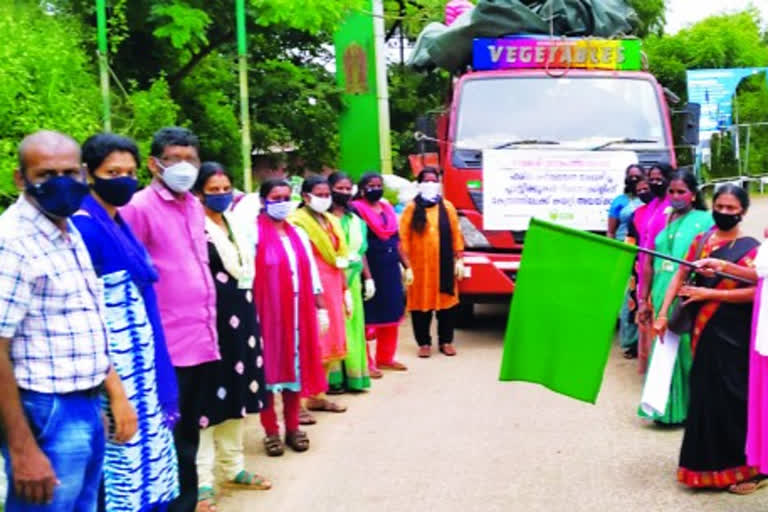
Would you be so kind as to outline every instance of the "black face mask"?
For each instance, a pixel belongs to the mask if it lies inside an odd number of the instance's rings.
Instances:
[[[656,197],[664,197],[666,194],[668,186],[665,182],[655,182],[649,182],[651,190]]]
[[[332,199],[333,203],[339,206],[346,207],[351,199],[351,194],[332,191]]]
[[[650,191],[645,191],[638,194],[638,198],[645,204],[649,203],[653,200],[655,196],[653,192],[649,190]]]
[[[720,230],[724,231],[728,231],[734,228],[741,222],[742,218],[742,214],[727,214],[713,211],[713,218],[716,225]]]
[[[372,189],[367,189],[364,191],[364,195],[367,200],[371,202],[376,202],[380,200],[383,196],[383,189],[379,188],[374,188]]]

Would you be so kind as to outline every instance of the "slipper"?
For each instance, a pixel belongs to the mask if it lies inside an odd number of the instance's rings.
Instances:
[[[276,457],[284,455],[284,447],[281,439],[279,435],[269,435],[264,438],[263,442],[265,449],[266,454],[271,457]]]
[[[329,400],[325,399],[312,399],[310,398],[307,403],[307,409],[310,411],[328,412],[337,413],[343,413],[347,411],[347,407],[338,404]]]
[[[313,425],[317,423],[317,421],[314,416],[310,414],[308,410],[302,407],[299,413],[299,421],[300,425]]]
[[[286,444],[291,447],[294,451],[299,452],[304,452],[308,450],[310,446],[310,443],[307,435],[304,431],[298,430],[293,432],[287,432],[285,439]]]
[[[383,372],[377,368],[369,368],[369,377],[372,379],[379,379],[383,378]]]
[[[395,361],[391,362],[393,363],[384,364],[380,364],[377,366],[381,369],[397,371],[407,371],[407,366],[399,362]]]
[[[418,350],[418,357],[421,358],[427,358],[431,357],[431,347],[427,345],[423,345],[425,346],[420,346]]]
[[[339,395],[344,394],[348,391],[343,387],[330,387],[326,392],[327,395]]]
[[[747,481],[732,485],[728,487],[728,492],[739,495],[749,495],[768,485],[768,478],[764,477],[759,477],[760,480],[756,479],[749,481]],[[748,488],[743,488],[741,489],[738,487],[746,484],[754,484]]]
[[[440,346],[440,352],[447,356],[456,356],[457,354],[456,350],[455,349],[451,343],[446,343],[441,345]]]
[[[216,497],[213,488],[206,486],[198,488],[198,502],[194,512],[216,512],[217,509],[216,504]]]
[[[222,487],[241,490],[269,490],[272,486],[271,482],[263,476],[245,470],[241,470],[232,481],[223,482]]]

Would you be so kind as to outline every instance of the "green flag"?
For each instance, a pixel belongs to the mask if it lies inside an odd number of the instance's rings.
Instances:
[[[636,252],[634,247],[600,236],[532,219],[525,240],[524,249],[506,331],[500,379],[506,381],[524,381],[542,384],[554,391],[594,404],[600,388],[616,325]]]

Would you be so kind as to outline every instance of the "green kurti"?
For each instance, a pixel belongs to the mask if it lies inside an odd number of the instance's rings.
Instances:
[[[341,388],[345,387],[349,390],[360,391],[370,387],[370,380],[368,368],[365,333],[365,321],[362,292],[362,285],[361,276],[363,268],[362,258],[367,250],[367,226],[356,214],[346,213],[340,220],[348,244],[350,264],[346,272],[348,285],[353,298],[353,314],[346,320],[347,350],[347,355],[343,362],[333,365],[329,377],[329,383],[332,388]]]
[[[696,236],[708,230],[714,225],[712,215],[709,211],[692,210],[685,215],[668,224],[655,239],[655,251],[681,259],[685,259]],[[650,416],[639,410],[641,417],[667,424],[680,424],[686,419],[689,401],[689,376],[693,360],[689,333],[681,336],[671,384],[670,394],[664,416]],[[659,312],[671,281],[678,269],[678,264],[659,258],[653,258],[653,280],[651,292],[652,303],[656,314]],[[649,365],[653,357],[652,353]]]

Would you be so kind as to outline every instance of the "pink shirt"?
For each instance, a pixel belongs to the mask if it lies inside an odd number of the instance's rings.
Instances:
[[[150,186],[137,193],[129,204],[120,209],[120,214],[132,229],[135,235],[146,247],[159,274],[159,280],[156,287],[160,312],[169,352],[173,365],[179,367],[189,367],[220,359],[216,328],[216,303],[215,288],[209,268],[207,241],[204,229],[204,210],[198,199],[188,192],[182,199],[178,199],[159,182],[155,181]]]

